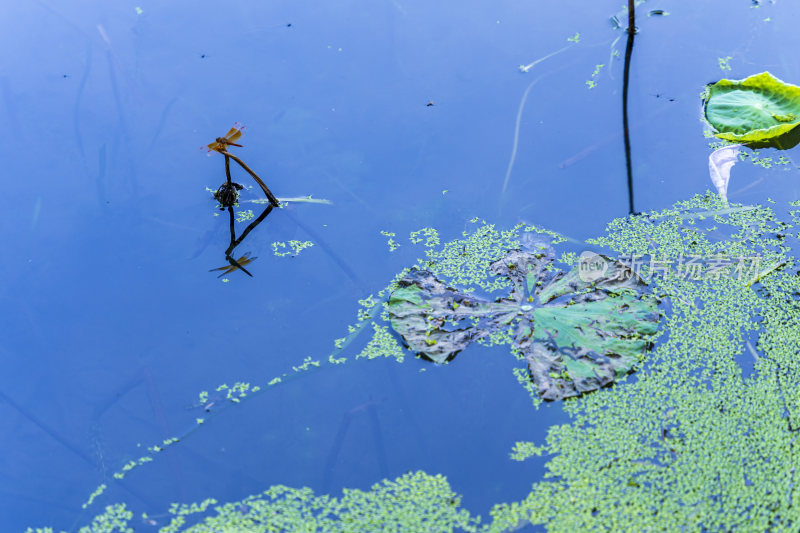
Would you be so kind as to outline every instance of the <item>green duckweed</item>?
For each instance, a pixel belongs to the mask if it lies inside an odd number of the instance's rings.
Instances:
[[[549,531],[796,531],[800,526],[798,431],[800,423],[800,281],[795,253],[799,209],[789,211],[789,221],[781,221],[771,207],[726,205],[715,194],[707,193],[663,210],[611,221],[605,234],[589,243],[623,256],[649,256],[676,262],[687,256],[758,257],[761,263],[755,276],[736,275],[734,260],[723,275],[711,275],[707,264],[695,280],[673,270],[653,271],[645,263],[642,272],[666,306],[661,332],[634,378],[563,402],[570,422],[550,427],[544,443],[518,442],[510,452],[510,461],[545,455],[547,473],[518,501],[497,503],[486,517],[479,516],[462,507],[460,497],[444,476],[415,472],[377,483],[368,490],[345,489],[341,497],[314,494],[310,489],[275,485],[237,502],[221,503],[212,498],[196,503],[179,503],[169,509],[171,522],[161,531],[512,531],[528,523],[542,525]],[[504,232],[484,223],[456,240],[428,249],[419,264],[462,289],[490,291],[507,288],[508,282],[488,273],[488,265],[520,245],[521,234],[531,227],[518,226]],[[338,341],[330,357],[336,360],[365,330],[374,333],[357,352],[364,360],[387,355],[401,360],[403,351],[389,331],[384,313],[388,291],[394,290],[405,271],[374,298],[363,300],[355,325]],[[307,358],[294,369],[259,386],[245,382],[219,389],[232,407],[292,378],[331,363]],[[123,503],[114,503],[79,532],[133,531],[133,515]],[[93,493],[87,505],[112,498],[104,487]],[[525,369],[515,368],[519,383],[533,395]],[[158,445],[178,445],[184,438],[162,442]],[[30,529],[29,533],[53,531],[48,528]],[[131,469],[134,473],[143,463],[137,460]],[[208,393],[201,393],[200,401],[209,401]]]

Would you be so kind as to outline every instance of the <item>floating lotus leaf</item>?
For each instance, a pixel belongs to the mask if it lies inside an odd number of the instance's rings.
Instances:
[[[399,287],[391,295],[387,305],[392,325],[411,350],[439,363],[449,360],[471,343],[511,327],[515,333],[512,344],[527,358],[531,378],[543,400],[556,400],[589,392],[610,384],[632,371],[648,347],[648,337],[656,331],[659,318],[656,299],[649,293],[643,280],[623,263],[595,254],[593,261],[603,267],[588,274],[580,269],[586,262],[581,262],[567,273],[554,268],[552,247],[542,251],[513,251],[491,265],[491,273],[511,279],[513,285],[510,295],[491,301],[449,287],[427,270],[413,270],[399,281]]]
[[[740,80],[732,80],[722,79],[710,87],[705,112],[707,120],[716,130],[715,135],[723,139],[740,142],[749,142],[766,141],[786,133],[800,123],[800,87],[785,83],[766,72]]]

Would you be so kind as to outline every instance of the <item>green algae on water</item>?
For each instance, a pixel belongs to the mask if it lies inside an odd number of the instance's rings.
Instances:
[[[272,246],[274,255],[281,257],[295,257],[301,253],[304,249],[312,247],[314,243],[310,241],[291,240],[287,242],[278,241],[272,243]]]
[[[518,442],[510,454],[516,459],[542,455],[548,459],[544,480],[532,480],[532,489],[516,501],[496,504],[484,518],[461,506],[458,487],[451,487],[443,476],[419,472],[380,482],[367,491],[345,490],[341,497],[314,494],[310,489],[275,486],[239,501],[221,504],[212,499],[172,506],[173,531],[393,531],[511,531],[528,523],[542,525],[549,531],[619,530],[634,531],[797,531],[800,525],[798,429],[800,425],[800,280],[796,256],[799,209],[790,210],[791,220],[780,220],[771,207],[729,205],[710,193],[676,204],[673,208],[611,221],[605,234],[590,242],[621,255],[647,255],[676,263],[689,256],[729,258],[729,270],[722,272],[705,268],[697,279],[686,278],[673,268],[658,272],[646,267],[641,273],[667,308],[656,344],[647,353],[635,377],[586,395],[563,400],[570,422],[550,427],[545,443]],[[521,246],[523,226],[503,232],[485,224],[438,248],[428,249],[418,264],[449,284],[478,291],[512,290],[513,281],[486,274],[490,265]],[[387,296],[408,272],[400,273],[384,291],[362,301],[356,324],[331,355],[336,359],[357,340],[359,332],[373,331],[364,359],[402,352],[387,328],[385,310]],[[80,531],[132,531],[133,514],[124,503],[114,503]],[[307,358],[295,371],[271,379],[271,386],[329,364]],[[735,274],[736,257],[759,257],[760,266],[755,277]],[[255,387],[242,382],[231,397],[250,402]],[[93,498],[106,504],[119,497],[111,487]],[[517,368],[522,386],[531,384],[525,371]],[[154,467],[155,461],[131,469]]]

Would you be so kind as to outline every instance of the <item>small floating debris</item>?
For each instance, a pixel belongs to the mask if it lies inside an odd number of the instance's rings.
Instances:
[[[739,161],[739,154],[742,144],[736,144],[723,147],[713,152],[709,157],[709,171],[711,180],[723,200],[727,203],[727,191],[732,167]]]

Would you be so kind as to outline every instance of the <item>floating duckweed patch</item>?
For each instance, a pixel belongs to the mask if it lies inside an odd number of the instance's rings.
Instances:
[[[488,517],[480,517],[461,507],[459,496],[443,476],[418,472],[376,484],[369,491],[345,490],[341,498],[278,485],[238,502],[221,504],[214,500],[172,506],[172,531],[513,531],[531,522],[558,533],[591,530],[664,531],[797,531],[800,527],[798,430],[800,426],[800,279],[796,257],[790,254],[798,228],[778,219],[770,207],[728,205],[712,193],[677,204],[671,209],[618,219],[608,225],[606,234],[590,242],[622,257],[642,257],[640,275],[666,306],[659,338],[634,378],[562,402],[571,422],[550,427],[544,443],[517,442],[509,460],[545,455],[547,472],[519,501],[494,505]],[[476,298],[462,288],[519,290],[513,278],[491,274],[490,266],[523,246],[529,227],[519,226],[504,233],[485,223],[459,239],[428,250],[417,267],[459,289],[464,298]],[[330,357],[337,362],[363,331],[373,330],[373,338],[352,351],[366,358],[403,353],[387,326],[390,293],[403,289],[404,270],[385,290],[361,301],[356,324],[338,341]],[[241,383],[231,397],[218,400],[230,408],[287,381],[317,369],[336,365],[309,359],[259,388]],[[132,512],[117,502],[80,531],[132,531]],[[714,258],[700,264],[699,275],[686,276],[687,258]],[[94,505],[110,503],[112,490],[93,494]],[[759,258],[755,269],[740,270],[741,258]],[[522,386],[532,386],[527,371],[514,369]],[[746,360],[755,370],[745,376],[741,363]],[[190,435],[163,442],[176,447]],[[404,296],[407,301],[425,301],[411,293]],[[758,337],[752,350],[747,340]],[[795,224],[800,213],[790,212]]]
[[[410,233],[409,237],[412,243],[415,244],[421,243],[425,238],[424,246],[429,248],[440,245],[440,240],[439,235],[436,229],[428,227]]]
[[[458,529],[467,532],[478,532],[479,520],[461,507],[460,496],[453,492],[445,477],[438,475],[433,476],[419,471],[404,475],[392,481],[385,480],[372,486],[368,491],[345,488],[340,498],[325,495],[317,496],[308,488],[297,489],[279,485],[272,486],[262,493],[250,496],[240,501],[221,504],[211,497],[199,503],[185,505],[173,504],[169,510],[171,521],[157,530],[161,533],[208,533],[231,532],[264,533],[281,531],[368,532],[379,531],[444,533]],[[121,504],[107,507],[105,513],[96,517],[91,526],[79,529],[80,533],[114,532],[132,532],[133,514]],[[50,528],[29,528],[26,533],[54,533]],[[201,522],[185,527],[193,515],[205,514]],[[143,521],[150,519],[144,514]],[[162,525],[154,521],[151,525]]]
[[[237,211],[236,216],[236,222],[244,222],[252,220],[255,216],[252,210],[246,210],[242,211]]]
[[[586,81],[586,84],[589,89],[594,89],[597,85],[597,79],[602,69],[605,65],[603,64],[597,64],[592,72],[591,79]]]
[[[80,533],[90,533],[133,532],[133,528],[129,527],[129,523],[133,518],[133,513],[127,509],[125,504],[114,504],[106,507],[104,512],[94,517],[90,525],[82,527],[77,531]],[[49,527],[33,528],[29,527],[25,533],[55,533],[54,529]]]
[[[406,353],[400,346],[390,332],[388,326],[381,326],[372,321],[373,336],[367,345],[355,358],[357,359],[361,358],[372,359],[380,357],[391,357],[395,359],[399,362],[403,362]]]
[[[288,256],[295,257],[298,255],[305,249],[313,246],[314,242],[308,241],[291,240],[287,242],[278,241],[272,243],[273,252],[275,256],[284,257]]]
[[[528,458],[535,456],[541,456],[545,450],[543,446],[537,446],[531,442],[523,442],[521,441],[516,443],[510,455],[510,458],[516,461],[523,461]]]
[[[447,279],[454,285],[461,287],[464,292],[473,292],[478,288],[490,292],[510,287],[511,282],[508,278],[498,277],[489,270],[490,265],[502,257],[508,251],[517,249],[521,246],[520,239],[534,233],[552,236],[554,244],[565,240],[562,236],[537,227],[519,224],[508,230],[502,231],[497,230],[494,225],[484,223],[471,232],[463,231],[463,239],[458,239],[445,243],[440,249],[430,248],[425,252],[426,257],[417,261],[417,267],[429,270],[435,277]],[[473,219],[470,223],[477,223],[479,219]]]
[[[800,283],[787,248],[775,234],[786,229],[769,209],[760,207],[730,212],[717,197],[704,196],[677,205],[676,209],[613,221],[607,236],[596,241],[622,254],[654,254],[677,261],[682,256],[723,252],[731,255],[762,256],[762,265],[786,263],[759,280],[759,290],[738,276],[707,276],[690,282],[675,274],[653,277],[651,283],[673,304],[666,320],[666,337],[650,355],[635,381],[564,403],[573,423],[551,428],[547,440],[549,481],[537,483],[530,495],[519,503],[496,506],[492,513],[495,521],[510,524],[523,520],[546,525],[550,531],[575,531],[595,529],[725,531],[796,531],[800,523],[795,476],[798,461],[795,399],[797,395],[800,310],[796,296]],[[759,354],[754,373],[744,379],[738,359],[749,356],[745,336],[757,332]]]
[[[383,230],[380,230],[381,235],[388,237],[387,242],[388,247],[390,252],[394,252],[398,248],[400,247],[400,244],[395,241],[393,237],[396,237],[396,233]]]

